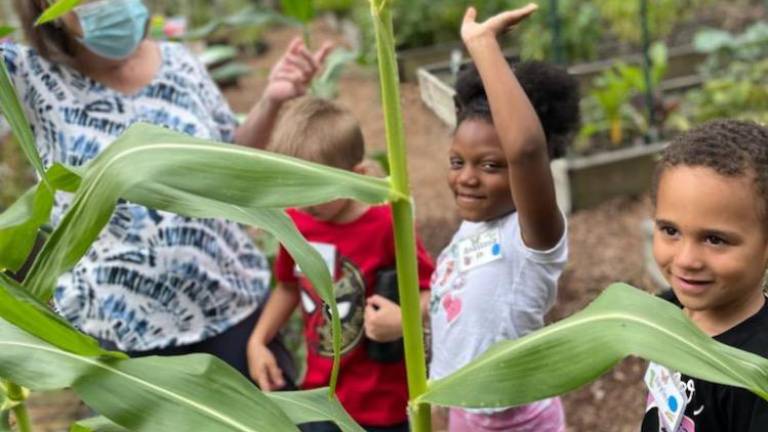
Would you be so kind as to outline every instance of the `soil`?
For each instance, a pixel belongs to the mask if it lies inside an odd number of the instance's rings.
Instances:
[[[569,218],[570,261],[561,279],[558,302],[548,316],[549,321],[557,321],[583,308],[611,282],[621,281],[650,290],[655,289],[652,280],[645,271],[641,223],[650,211],[648,198],[638,200],[618,199],[592,210],[578,212]],[[420,100],[418,85],[404,82],[401,86],[401,97],[407,140],[411,181],[416,207],[417,229],[428,250],[435,255],[448,243],[459,222],[454,212],[453,201],[445,182],[447,171],[447,147],[452,133]],[[645,392],[642,383],[645,361],[631,358],[622,362],[598,380],[564,396],[569,432],[620,432],[637,430],[644,411]],[[385,149],[384,130],[376,72],[356,65],[347,70],[341,80],[339,102],[353,111],[360,120],[370,154]],[[250,62],[260,73],[240,81],[240,87],[226,90],[225,94],[235,111],[243,112],[249,109],[264,87],[269,66],[274,63],[295,32],[288,29],[277,29],[266,36],[271,49],[263,56]],[[325,23],[319,22],[312,28],[315,41],[330,39],[344,43]]]

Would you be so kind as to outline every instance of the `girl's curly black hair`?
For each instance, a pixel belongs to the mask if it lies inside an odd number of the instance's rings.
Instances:
[[[510,62],[510,66],[514,68],[515,75],[531,102],[541,122],[547,141],[550,159],[565,156],[565,151],[580,123],[579,106],[579,89],[578,82],[562,68],[549,63],[537,61],[515,63]],[[459,73],[455,87],[456,93],[454,99],[457,121],[457,126],[467,119],[478,119],[494,123],[484,87],[476,67],[473,63]]]

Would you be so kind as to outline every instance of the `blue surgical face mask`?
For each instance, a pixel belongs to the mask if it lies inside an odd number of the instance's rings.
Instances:
[[[149,18],[149,12],[141,0],[102,0],[91,3],[85,4],[74,9],[83,30],[83,37],[79,39],[90,51],[102,57],[115,60],[125,59],[135,52],[145,35],[146,25]]]

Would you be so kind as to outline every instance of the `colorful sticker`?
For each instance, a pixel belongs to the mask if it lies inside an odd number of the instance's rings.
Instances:
[[[459,255],[459,268],[461,272],[465,272],[477,267],[502,259],[501,234],[499,228],[494,228],[462,240],[458,243]]]

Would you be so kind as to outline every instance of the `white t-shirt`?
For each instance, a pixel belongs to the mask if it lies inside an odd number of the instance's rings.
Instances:
[[[267,298],[270,275],[268,262],[238,224],[219,219],[194,219],[151,209],[120,200],[109,222],[89,251],[74,268],[59,278],[54,298],[58,312],[86,333],[115,343],[120,350],[140,351],[194,343],[219,334],[252,314]],[[13,43],[2,43],[0,47],[0,59],[4,60],[33,130],[38,150],[46,168],[56,162],[79,167],[95,157],[131,125],[138,122],[147,122],[200,138],[229,142],[233,139],[236,121],[226,102],[202,65],[179,43],[159,43],[163,62],[152,82],[129,96],[114,90],[72,69],[49,62],[30,48]],[[51,223],[56,226],[65,213],[71,200],[70,194],[60,192],[56,194]]]
[[[499,341],[516,339],[542,327],[544,323],[544,315],[555,302],[557,281],[567,261],[567,233],[565,232],[556,246],[547,251],[537,251],[526,246],[522,239],[517,212],[495,220],[477,223],[463,222],[451,241],[438,258],[436,270],[432,277],[430,310],[432,333],[432,357],[430,373],[432,379],[442,378],[464,366]]]

